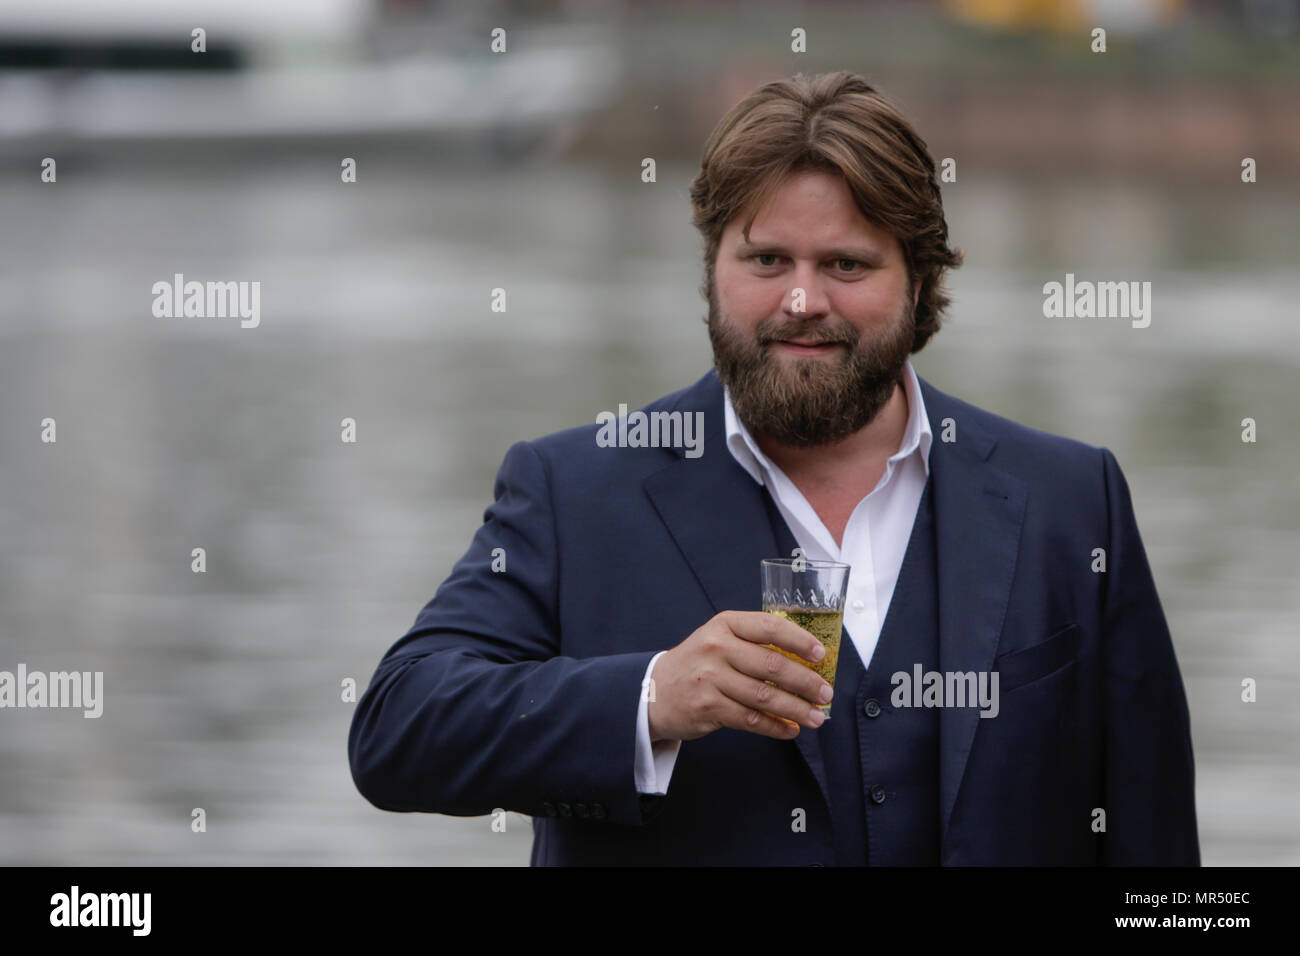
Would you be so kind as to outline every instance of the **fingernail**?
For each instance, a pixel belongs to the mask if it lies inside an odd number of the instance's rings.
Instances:
[[[810,711],[810,720],[814,726],[820,726],[823,722],[825,718],[824,712],[817,708],[812,708]]]
[[[825,657],[826,652],[824,647],[820,643],[813,648],[811,660],[820,661]]]
[[[833,696],[833,692],[832,688],[828,686],[824,686],[821,690],[820,695],[821,702],[827,703],[831,701]]]

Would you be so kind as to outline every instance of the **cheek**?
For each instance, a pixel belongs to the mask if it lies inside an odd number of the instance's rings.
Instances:
[[[719,303],[725,314],[734,322],[741,324],[755,324],[763,318],[780,310],[783,294],[777,284],[735,272],[725,274],[720,271],[717,276]]]
[[[895,288],[892,283],[864,281],[845,287],[833,302],[842,315],[873,323],[890,321],[899,313],[904,304],[904,292],[901,286]]]

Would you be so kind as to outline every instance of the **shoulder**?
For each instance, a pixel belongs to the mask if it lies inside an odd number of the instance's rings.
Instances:
[[[648,475],[675,462],[684,453],[682,445],[700,442],[707,435],[723,432],[721,387],[712,371],[695,383],[632,409],[625,404],[594,411],[591,422],[515,443],[507,452],[506,461],[524,457],[543,467],[549,480],[575,480],[586,486],[616,476]],[[639,420],[643,424],[639,433],[632,432]]]
[[[968,437],[973,443],[975,453],[989,464],[1030,483],[1069,487],[1080,493],[1094,494],[1103,490],[1108,457],[1113,466],[1113,457],[1107,449],[1075,438],[1057,434],[1019,422],[944,392],[922,380],[921,388],[936,445],[944,440],[946,430],[948,440],[958,442]]]

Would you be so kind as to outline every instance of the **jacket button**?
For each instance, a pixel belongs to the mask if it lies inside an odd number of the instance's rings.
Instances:
[[[573,816],[572,808],[570,804],[566,802],[560,802],[556,805],[557,807],[558,815],[565,818]]]
[[[883,786],[877,785],[871,788],[870,793],[870,798],[872,802],[878,805],[884,803],[886,798],[886,793]]]
[[[574,804],[573,809],[576,817],[586,819],[589,815],[589,809],[586,803],[579,802]]]
[[[824,864],[817,862],[807,864],[807,866],[814,867],[823,867]]]
[[[590,811],[592,819],[601,820],[606,819],[607,812],[603,803],[598,802],[591,805]]]
[[[875,698],[869,698],[864,705],[864,712],[867,717],[872,718],[878,717],[882,711],[880,704]]]
[[[541,806],[542,814],[547,817],[552,817],[556,816],[556,810],[555,805],[548,801],[544,801]]]

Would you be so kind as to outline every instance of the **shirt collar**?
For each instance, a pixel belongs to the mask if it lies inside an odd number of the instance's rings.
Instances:
[[[899,449],[887,460],[893,464],[913,454],[919,454],[927,476],[930,472],[929,455],[932,439],[932,433],[915,371],[909,359],[904,362],[903,382],[908,402],[908,419]],[[724,414],[727,448],[739,464],[761,485],[765,484],[764,473],[776,467],[761,450],[736,413],[728,391],[724,385]]]

